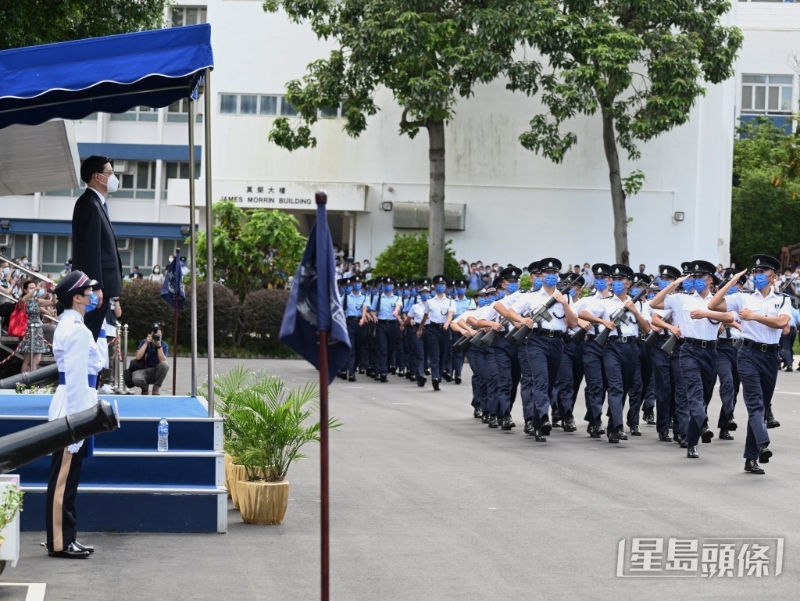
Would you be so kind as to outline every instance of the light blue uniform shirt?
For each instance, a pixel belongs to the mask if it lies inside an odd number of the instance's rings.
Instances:
[[[468,310],[476,309],[475,301],[465,296],[463,300],[456,297],[453,299],[454,305],[454,318],[458,317]]]
[[[342,303],[345,313],[345,317],[361,317],[362,311],[362,307],[367,301],[367,297],[363,292],[357,295],[352,292],[346,295],[346,308],[345,305],[345,300],[343,299]]]
[[[393,314],[396,306],[401,303],[401,298],[394,294],[387,296],[384,292],[381,295],[374,298],[371,304],[371,310],[377,313],[378,320],[390,320],[395,319]]]

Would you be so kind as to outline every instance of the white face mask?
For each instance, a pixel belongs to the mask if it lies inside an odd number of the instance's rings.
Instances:
[[[156,268],[153,270],[155,274],[159,274],[160,273],[160,269],[158,268]]]
[[[118,190],[119,186],[119,181],[115,174],[111,174],[113,175],[107,176],[107,191],[109,194],[114,193]],[[104,175],[103,173],[99,175]]]

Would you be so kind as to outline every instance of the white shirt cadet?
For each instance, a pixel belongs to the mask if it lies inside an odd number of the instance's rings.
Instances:
[[[425,314],[428,315],[428,321],[432,323],[443,324],[447,321],[447,317],[449,312],[454,310],[453,300],[445,296],[441,298],[437,296],[433,296],[425,303]]]
[[[528,312],[532,312],[542,305],[546,304],[551,297],[543,287],[538,291],[528,293],[522,296],[519,302],[514,305],[513,309],[520,316],[525,317]],[[552,317],[551,321],[542,320],[541,325],[542,329],[553,330],[565,332],[567,328],[563,308],[560,303],[556,303],[549,311]],[[570,301],[568,295],[566,300]]]
[[[414,321],[418,326],[421,321],[424,315],[425,309],[425,302],[420,300],[418,303],[413,304],[409,312],[409,315]]]
[[[636,318],[631,311],[628,311],[619,325],[608,336],[612,338],[618,336],[626,337],[639,335],[639,327]],[[596,316],[604,320],[611,320],[611,316],[619,309],[624,308],[624,302],[616,296],[612,296],[598,303],[602,311],[601,314]],[[636,303],[636,308],[645,320],[649,322],[651,317],[648,303]]]
[[[755,313],[768,317],[776,317],[782,315],[787,315],[791,318],[791,302],[789,298],[771,291],[765,298],[761,293],[757,291],[753,293],[736,293],[724,297],[728,311],[738,311],[747,308]],[[763,344],[778,344],[781,336],[782,330],[769,327],[754,320],[742,320],[742,337]]]
[[[691,294],[671,294],[666,296],[664,303],[665,308],[673,311],[679,323],[682,337],[703,340],[716,340],[720,323],[705,318],[693,319],[690,314],[695,310],[708,310],[708,304],[713,297],[710,292],[704,299],[697,291]]]

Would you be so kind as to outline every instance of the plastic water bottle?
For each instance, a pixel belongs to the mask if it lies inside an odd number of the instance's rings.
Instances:
[[[166,418],[162,417],[158,425],[158,452],[164,452],[168,451],[168,447],[169,425]]]

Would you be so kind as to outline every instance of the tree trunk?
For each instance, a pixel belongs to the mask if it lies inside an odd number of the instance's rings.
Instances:
[[[430,170],[429,209],[429,222],[428,273],[430,277],[444,273],[445,233],[445,213],[444,209],[445,195],[445,144],[444,121],[434,121],[427,124],[429,139],[429,164]]]
[[[626,195],[623,186],[620,170],[620,164],[615,135],[614,122],[610,107],[603,107],[602,112],[604,149],[609,169],[609,176],[613,210],[615,251],[616,262],[629,265],[629,255],[627,229]]]

